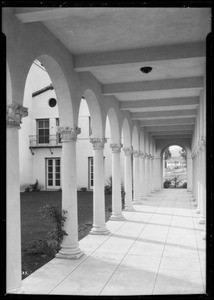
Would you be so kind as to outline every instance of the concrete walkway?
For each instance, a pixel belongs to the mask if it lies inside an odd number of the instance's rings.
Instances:
[[[205,242],[202,237],[204,226],[198,224],[199,217],[196,213],[188,192],[182,189],[166,189],[154,194],[144,201],[142,205],[134,205],[135,211],[130,212],[124,211],[125,221],[108,221],[107,226],[111,232],[108,236],[102,236],[88,235],[80,241],[80,247],[86,253],[78,260],[54,259],[23,280],[23,293],[30,294],[53,294],[76,295],[140,295],[163,294],[205,294]]]

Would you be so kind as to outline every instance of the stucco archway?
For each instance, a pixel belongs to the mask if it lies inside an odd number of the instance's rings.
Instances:
[[[85,99],[87,103],[89,110],[90,115],[91,117],[92,135],[93,137],[102,138],[103,138],[103,124],[101,116],[101,112],[96,94],[94,92],[92,89],[86,89],[83,93],[82,95]]]
[[[192,164],[191,151],[189,146],[187,142],[183,141],[181,141],[174,139],[176,140],[165,141],[160,148],[160,145],[157,150],[157,154],[159,158],[160,156],[160,170],[161,170],[160,174],[161,178],[160,179],[162,189],[163,187],[163,167],[164,169],[163,161],[163,157],[165,150],[171,146],[178,146],[182,148],[186,151],[187,163],[187,189],[190,190],[191,190],[192,186]]]
[[[116,113],[114,109],[115,108],[110,108],[107,113],[106,119],[108,116],[110,126],[111,138],[111,142],[114,143],[120,143],[121,138],[120,134],[118,118]]]
[[[132,135],[132,144],[133,148],[135,151],[139,151],[139,135],[138,130],[136,126],[136,124],[133,128]]]
[[[130,147],[131,145],[131,132],[129,123],[127,119],[125,118],[122,125],[122,131],[123,143],[124,147]]]

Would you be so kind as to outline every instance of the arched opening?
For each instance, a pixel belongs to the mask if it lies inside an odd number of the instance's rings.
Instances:
[[[108,219],[111,215],[111,211],[114,215],[115,201],[119,201],[120,194],[118,197],[115,197],[115,189],[120,189],[119,185],[121,185],[121,194],[123,203],[124,201],[123,193],[124,189],[124,185],[122,182],[122,178],[123,176],[121,168],[121,150],[122,146],[118,120],[115,110],[111,107],[108,111],[106,118],[105,135],[107,141],[104,152],[105,160],[105,192],[106,204]],[[118,164],[117,176],[115,178],[115,164]],[[108,198],[110,194],[111,195],[111,199]],[[109,200],[111,200],[111,206],[110,206]],[[114,153],[115,151],[119,151],[118,153]],[[115,157],[116,154],[119,157]],[[122,201],[121,205],[122,208]],[[118,182],[118,187],[117,185]]]
[[[78,217],[79,231],[78,236],[79,240],[86,236],[92,229],[94,221],[94,216],[96,208],[96,204],[94,200],[96,188],[95,183],[95,160],[93,148],[93,139],[103,139],[103,127],[99,105],[95,93],[91,90],[87,89],[83,94],[79,105],[78,114],[78,126],[81,130],[81,132],[77,138],[76,152],[77,166],[77,178],[78,200]],[[105,155],[103,155],[103,163],[105,167]]]
[[[137,126],[134,126],[132,134],[132,144],[133,148],[135,151],[139,151],[139,140],[138,131],[136,127]]]
[[[71,98],[68,86],[64,75],[58,63],[51,57],[47,55],[42,55],[33,61],[26,77],[23,100],[23,106],[28,107],[28,116],[22,120],[21,128],[19,131],[19,163],[20,173],[21,205],[21,231],[22,253],[22,278],[24,278],[33,272],[53,258],[60,248],[61,238],[59,238],[62,232],[56,232],[55,229],[57,225],[57,215],[61,216],[62,209],[61,176],[61,164],[62,146],[61,139],[57,131],[57,127],[61,125],[73,126],[73,112]],[[54,210],[55,217],[50,216]]]
[[[133,146],[132,148],[131,134],[130,127],[128,122],[127,119],[124,119],[122,126],[121,139],[123,144],[124,150],[122,154],[122,159],[124,163],[123,171],[124,177],[124,182],[125,202],[125,208],[128,209],[133,209],[132,203],[133,195],[133,161],[132,152]]]
[[[12,93],[12,88],[11,77],[9,67],[7,62],[6,67],[6,83],[7,81],[6,87],[7,103],[8,104],[12,104],[12,98],[13,100]]]
[[[112,198],[112,160],[111,149],[110,145],[114,142],[112,141],[111,128],[110,121],[108,115],[108,113],[106,117],[105,130],[105,134],[106,142],[104,150],[104,157],[105,173],[104,177],[105,181],[105,198],[110,196],[111,200],[110,198],[109,214],[109,218],[112,210],[112,202],[111,204]]]
[[[131,132],[129,123],[128,123],[127,119],[124,119],[122,126],[121,135],[121,142],[123,146],[124,149],[128,149],[132,150]],[[124,186],[126,191],[125,182],[125,168],[124,164],[125,158],[125,151],[121,151],[121,169],[122,179],[124,182]],[[132,157],[132,156],[131,155],[131,165],[133,162]],[[131,167],[131,172],[133,172],[133,169],[132,164]],[[133,179],[133,176],[132,177]]]
[[[92,227],[93,219],[93,199],[94,177],[93,150],[90,142],[94,129],[92,125],[92,120],[87,100],[83,96],[80,101],[78,118],[78,126],[81,130],[80,134],[77,136],[76,151],[77,172],[78,208],[78,239],[80,240],[87,235],[90,231]]]
[[[187,188],[187,154],[186,150],[182,147],[178,145],[172,145],[165,148],[162,153],[162,158],[163,184],[163,188]]]
[[[129,124],[127,120],[128,119],[124,119],[122,127],[121,140],[124,147],[124,148],[127,147],[131,147],[131,134]]]

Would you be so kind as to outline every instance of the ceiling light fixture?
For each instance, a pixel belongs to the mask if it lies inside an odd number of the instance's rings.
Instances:
[[[148,66],[143,66],[145,67],[140,68],[141,72],[146,74],[151,72],[152,71],[152,67]]]

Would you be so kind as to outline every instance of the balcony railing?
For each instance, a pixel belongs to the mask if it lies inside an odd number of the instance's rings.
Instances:
[[[61,139],[59,134],[55,134],[55,135],[42,136],[36,135],[30,135],[29,138],[29,146],[30,148],[43,147],[57,147],[62,146]]]

